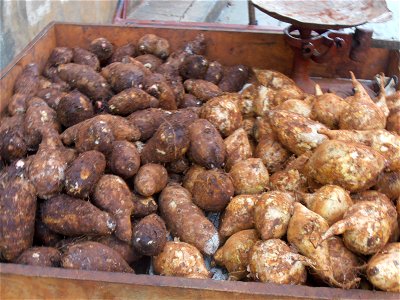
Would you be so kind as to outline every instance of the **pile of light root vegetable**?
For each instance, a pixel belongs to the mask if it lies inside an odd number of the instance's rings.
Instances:
[[[372,289],[400,292],[400,251],[398,218],[400,206],[400,91],[390,94],[385,91],[385,76],[380,76],[380,91],[372,99],[351,72],[354,94],[344,99],[332,93],[324,93],[317,84],[315,95],[304,93],[291,79],[276,71],[249,68],[243,65],[227,66],[206,57],[207,41],[202,33],[172,53],[168,40],[148,33],[133,43],[117,47],[105,38],[95,38],[86,49],[61,47],[54,48],[41,74],[36,63],[27,65],[15,82],[14,91],[0,126],[0,153],[2,164],[0,175],[0,257],[3,262],[99,271],[148,273],[195,278],[219,278],[287,284]]]

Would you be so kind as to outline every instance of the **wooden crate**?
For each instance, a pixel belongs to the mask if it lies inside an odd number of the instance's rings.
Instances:
[[[142,275],[72,270],[57,268],[48,268],[2,263],[0,267],[0,299],[54,298],[75,299],[87,298],[184,299],[341,299],[399,299],[399,294],[358,290],[344,290],[333,288],[281,285],[250,282],[234,282]],[[227,65],[242,63],[254,67],[275,69],[289,75],[293,55],[290,48],[285,44],[282,33],[276,32],[268,32],[259,27],[235,25],[199,24],[181,24],[164,22],[154,23],[143,23],[130,26],[69,24],[65,23],[51,23],[16,57],[14,61],[1,72],[0,87],[0,113],[4,111],[13,92],[14,81],[27,63],[36,62],[43,68],[53,48],[58,46],[79,47],[87,48],[91,40],[103,36],[119,46],[131,41],[137,41],[139,37],[147,33],[154,33],[169,40],[173,51],[201,32],[205,34],[208,44],[207,57]],[[372,79],[374,75],[382,71],[389,75],[399,75],[399,52],[386,49],[371,48],[368,55],[369,61],[362,63],[356,63],[345,57],[339,58],[329,64],[320,65],[312,64],[311,72],[313,76],[329,78],[347,77],[349,69],[355,71],[358,78]]]

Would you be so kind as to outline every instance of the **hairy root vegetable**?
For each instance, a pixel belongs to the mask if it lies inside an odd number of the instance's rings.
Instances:
[[[46,267],[59,267],[61,260],[61,255],[60,251],[55,248],[49,247],[33,247],[24,251],[15,261],[15,263],[20,264],[37,266]]]
[[[189,191],[191,193],[193,193],[194,184],[198,175],[207,170],[199,165],[193,164],[186,173],[184,178],[183,181],[183,187]]]
[[[168,174],[166,169],[161,165],[152,163],[148,163],[150,164],[143,165],[139,170],[134,179],[134,184],[136,192],[137,192],[143,196],[150,196],[159,192],[162,191],[167,184],[168,178]]]
[[[291,112],[296,113],[305,117],[310,118],[311,116],[312,105],[310,101],[306,101],[295,99],[289,99],[280,104],[275,107],[274,108],[274,109],[279,110],[283,110]]]
[[[258,240],[259,239],[257,231],[253,229],[246,230],[240,231],[230,236],[223,246],[215,253],[214,258],[217,264],[223,266],[228,270],[229,274],[229,280],[240,280],[244,278],[247,274],[247,266],[249,263],[249,251]]]
[[[145,76],[150,72],[140,63],[135,64],[130,61],[128,62],[116,62],[111,64],[107,66],[102,69],[101,74],[108,82],[114,91],[119,93],[126,89],[133,88],[142,88],[144,85]]]
[[[25,95],[34,96],[38,90],[39,86],[39,72],[38,65],[33,63],[34,64],[28,64],[28,65],[24,67],[21,74],[19,75],[15,81],[14,86],[14,93],[17,94],[21,94]]]
[[[374,286],[379,289],[390,292],[400,292],[400,283],[399,279],[400,273],[400,243],[391,243],[388,244],[371,258],[368,263],[366,273],[368,279]]]
[[[101,37],[96,39],[95,39],[91,42],[89,46],[89,50],[96,55],[101,63],[104,63],[113,55],[114,47],[106,38]]]
[[[66,93],[56,88],[45,88],[47,89],[42,89],[37,92],[36,97],[43,99],[48,105],[48,106],[57,111],[58,109],[59,104],[61,100],[66,94]]]
[[[293,213],[293,208],[294,200],[291,195],[285,192],[277,191],[271,191],[261,195],[254,206],[254,222],[256,228],[260,234],[262,239],[266,240],[274,238],[282,238],[286,233],[289,221]]]
[[[222,78],[218,84],[219,88],[224,92],[239,92],[242,88],[249,78],[250,74],[250,70],[246,66],[242,65],[234,65],[236,66],[226,67],[224,68]]]
[[[400,197],[400,171],[395,171],[397,172],[384,172],[379,175],[377,183],[374,187],[376,190],[386,195],[386,196],[392,200],[394,200]]]
[[[159,74],[152,74],[145,77],[144,85],[146,92],[155,97],[159,100],[159,107],[163,109],[170,110],[177,110],[177,103],[176,96],[172,87],[167,81],[163,75]]]
[[[110,59],[110,63],[119,62],[121,62],[123,58],[127,56],[130,57],[135,57],[136,55],[136,47],[134,44],[130,43],[129,43],[115,49],[115,50]]]
[[[375,184],[378,176],[383,170],[385,166],[385,160],[383,156],[373,149],[362,144],[350,142],[344,142],[336,140],[329,140],[320,145],[314,152],[305,166],[305,172],[308,177],[322,184],[329,184],[338,185],[352,192],[359,191],[367,189]]]
[[[152,54],[162,59],[164,59],[168,57],[170,53],[170,47],[169,42],[165,39],[153,34],[146,34],[139,39],[137,46],[139,53],[144,54]]]
[[[200,79],[204,78],[206,72],[208,67],[209,62],[208,61],[204,56],[200,55],[186,55],[179,66],[179,73],[182,77],[184,79]]]
[[[211,277],[211,273],[207,269],[203,257],[197,248],[191,245],[183,242],[167,242],[161,253],[153,258],[153,265],[155,273],[164,276],[172,276],[192,278],[200,278],[205,279]]]
[[[115,235],[110,235],[108,236],[104,236],[96,238],[95,241],[102,244],[107,246],[112,249],[116,252],[130,265],[138,260],[143,256],[132,246],[131,241],[127,242],[122,241],[114,236]]]
[[[133,87],[124,90],[114,96],[108,101],[110,112],[114,114],[123,115],[127,115],[132,113],[138,110],[154,107],[158,107],[159,103],[158,99],[148,94],[142,90],[138,88]]]
[[[173,173],[184,174],[189,170],[190,166],[190,161],[185,157],[183,158],[166,164],[166,168],[169,173]]]
[[[123,178],[131,178],[136,174],[139,169],[140,165],[140,155],[135,145],[127,141],[114,141],[112,144],[112,148],[110,154],[108,158],[108,164],[113,174],[120,176]]]
[[[302,202],[307,206],[307,208],[323,217],[327,221],[329,225],[331,225],[340,220],[341,220],[346,211],[353,205],[353,202],[347,191],[340,187],[335,185],[325,185],[312,194],[300,193],[300,197],[302,198]]]
[[[57,243],[61,241],[63,237],[63,236],[57,233],[51,231],[41,220],[40,211],[35,221],[34,238],[35,241],[39,243],[43,246],[51,247],[55,247]]]
[[[256,194],[262,192],[268,188],[269,178],[268,170],[267,169],[259,158],[251,158],[241,161],[240,161],[233,165],[229,173],[231,177],[235,190],[235,194]]]
[[[132,216],[136,218],[141,218],[151,214],[157,212],[158,207],[157,203],[152,196],[147,197],[132,193],[131,198],[133,206],[132,215]]]
[[[161,214],[172,234],[178,237],[183,241],[192,244],[202,252],[209,255],[214,254],[219,245],[219,239],[217,230],[211,222],[205,217],[203,212],[192,202],[190,192],[178,185],[171,184],[163,190],[159,198],[159,207]]]
[[[18,114],[11,117],[5,117],[1,120],[0,131],[0,155],[4,161],[9,162],[22,158],[26,155],[28,150],[24,135],[25,131],[24,126],[24,114]]]
[[[69,269],[74,269],[98,271],[116,272],[133,273],[135,272],[122,257],[115,251],[106,245],[96,242],[90,241],[86,241],[69,246],[63,255],[61,261],[61,267]]]
[[[294,169],[278,171],[271,175],[269,181],[269,187],[273,190],[292,192],[306,192],[308,188],[307,180],[298,170]]]
[[[97,56],[93,53],[85,49],[79,48],[80,47],[77,47],[73,48],[73,55],[72,62],[73,62],[77,64],[90,66],[94,70],[97,72],[100,71],[100,62]]]
[[[178,105],[179,108],[197,107],[201,107],[203,104],[203,102],[199,100],[194,96],[191,94],[187,94],[185,93],[183,97],[180,101]]]
[[[223,67],[219,62],[215,61],[211,62],[210,62],[206,73],[204,76],[204,80],[211,82],[217,85],[220,81],[223,75]]]
[[[78,91],[74,90],[61,98],[56,110],[58,119],[63,126],[69,127],[81,122],[94,116],[94,111],[93,106],[90,100],[84,95]]]
[[[230,178],[227,174],[222,171],[218,170],[207,170],[197,175],[194,181],[193,187],[191,191],[193,198],[193,203],[203,209],[207,211],[211,211],[215,212],[222,211],[226,206],[228,204],[234,193],[234,187],[232,182]]]
[[[256,141],[260,142],[259,141],[264,138],[273,138],[277,139],[276,135],[272,128],[268,119],[268,118],[261,117],[257,117],[254,126],[253,131],[253,135]]]
[[[208,81],[199,79],[195,80],[191,79],[189,79],[184,82],[184,85],[186,92],[191,94],[201,101],[206,102],[211,99],[218,96],[221,96],[223,93],[218,86]]]
[[[257,241],[250,250],[249,257],[249,265],[250,277],[256,281],[265,282],[269,282],[281,284],[295,284],[300,285],[304,284],[307,278],[307,274],[305,266],[313,265],[313,262],[309,259],[297,253],[293,253],[285,242],[279,239],[271,239],[266,241]]]
[[[247,134],[243,128],[238,128],[240,129],[235,130],[232,134],[225,138],[224,143],[226,151],[226,170],[230,170],[232,166],[236,163],[247,159],[252,157],[252,150]]]
[[[116,225],[115,236],[121,240],[127,242],[131,241],[132,235],[131,220],[130,218],[133,207],[131,199],[131,193],[128,186],[120,177],[113,175],[103,175],[97,183],[95,187],[92,200],[95,205],[105,211],[106,211],[112,215],[116,221]]]
[[[126,118],[129,122],[131,124],[139,129],[140,133],[140,140],[145,141],[152,137],[161,124],[166,120],[167,116],[172,113],[165,111],[161,109],[153,108],[148,109],[141,110],[133,113]]]
[[[144,54],[142,55],[136,56],[135,59],[136,60],[140,62],[147,68],[153,72],[155,72],[158,68],[163,62],[162,60],[154,55],[150,54]]]
[[[31,98],[30,97],[29,95],[15,93],[10,99],[9,103],[7,107],[7,111],[10,116],[13,116],[17,114],[22,114],[26,112],[27,106],[27,100]]]
[[[285,163],[288,159],[291,153],[283,147],[282,144],[275,140],[273,136],[269,137],[265,137],[259,140],[259,142],[256,147],[255,151],[254,156],[261,159],[266,167],[270,173],[274,173],[277,171],[282,170]]]

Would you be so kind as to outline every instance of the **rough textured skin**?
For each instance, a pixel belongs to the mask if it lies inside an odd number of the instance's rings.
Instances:
[[[319,133],[319,130],[327,128],[320,123],[292,112],[280,110],[274,110],[269,112],[269,119],[271,127],[276,134],[279,141],[291,151],[297,155],[300,155],[306,151],[314,149],[328,138],[324,135]]]
[[[137,46],[138,52],[142,54],[152,54],[162,59],[164,59],[168,57],[170,53],[170,47],[169,42],[165,39],[153,34],[146,34],[139,39]]]
[[[50,247],[55,247],[57,243],[61,241],[63,237],[61,237],[63,236],[51,231],[41,220],[41,218],[36,218],[35,223],[34,236],[34,240],[40,244],[40,245]]]
[[[187,94],[185,93],[182,100],[180,101],[178,106],[179,108],[196,107],[201,107],[203,103],[203,102],[199,100],[194,96],[191,94]]]
[[[139,170],[134,179],[134,183],[135,191],[144,196],[150,196],[159,192],[163,190],[167,183],[168,179],[168,174],[166,168],[159,164],[149,163],[142,166]]]
[[[254,112],[257,116],[264,117],[269,111],[271,109],[275,106],[274,105],[273,101],[276,94],[276,91],[271,88],[261,85],[257,85],[253,88],[255,89],[250,89],[245,95],[249,97],[252,101],[253,102],[252,104]]]
[[[273,96],[272,102],[272,106],[275,108],[280,105],[291,99],[301,100],[305,97],[304,93],[300,88],[295,85],[291,85],[293,86],[285,86],[284,88],[276,90]],[[302,109],[303,113],[311,109],[310,107],[305,110],[304,109],[304,105]]]
[[[379,175],[377,183],[374,187],[376,190],[386,195],[386,196],[392,200],[395,200],[400,197],[400,171],[395,171],[397,172],[383,172]]]
[[[31,161],[31,156],[26,157],[28,158],[23,158],[13,162],[3,167],[0,172],[0,193],[4,190],[9,183],[10,182],[17,178],[21,178],[23,179],[27,178],[27,169]]]
[[[221,96],[223,93],[218,86],[208,81],[199,79],[195,80],[193,79],[189,79],[184,82],[184,85],[186,92],[191,94],[195,96],[195,97],[203,102],[206,102],[211,99],[218,96]]]
[[[161,253],[167,241],[167,230],[163,219],[156,214],[150,214],[142,219],[134,226],[132,240],[132,244],[135,249],[140,253],[144,255],[151,256],[157,255]]]
[[[387,169],[393,171],[400,171],[400,136],[394,133],[389,132],[383,129],[377,129],[373,130],[322,130],[320,131],[331,139],[333,139],[348,142],[354,142],[361,143],[372,148],[384,156],[387,161]]]
[[[127,141],[113,141],[111,152],[108,158],[108,164],[113,174],[120,176],[123,178],[128,178],[132,177],[136,174],[139,169],[140,165],[140,155],[135,145]]]
[[[377,176],[381,173],[385,165],[384,157],[376,151],[371,148],[358,143],[346,142],[331,140],[325,142],[316,149],[305,166],[305,172],[307,176],[322,184],[331,184],[338,185],[352,192],[365,190],[372,186],[376,183]]]
[[[195,204],[201,208],[207,211],[211,211],[215,212],[222,211],[226,206],[228,204],[234,193],[234,188],[231,180],[227,174],[220,170],[207,170],[197,175],[194,181],[192,190],[193,202]]]
[[[159,103],[158,99],[150,95],[142,90],[138,88],[133,87],[124,90],[111,98],[108,102],[110,112],[114,114],[123,115],[127,115],[132,113],[136,111],[152,107],[158,107]]]
[[[150,54],[142,54],[144,55],[136,56],[135,59],[140,62],[147,68],[153,72],[155,72],[157,69],[163,62],[162,60],[154,55]]]
[[[141,159],[144,164],[152,162],[157,163],[165,163],[177,160],[183,157],[189,148],[190,142],[187,128],[184,123],[176,121],[168,121],[163,123],[162,123],[152,137],[147,141],[141,154]]]
[[[268,188],[269,178],[268,171],[262,162],[262,160],[258,158],[250,158],[245,160],[240,161],[233,165],[229,173],[233,183],[235,191],[235,194],[257,194],[264,191]]]
[[[216,168],[221,168],[224,162],[225,158],[225,148],[224,141],[221,136],[218,130],[208,121],[204,119],[198,119],[189,126],[189,136],[190,140],[189,157],[197,164],[209,169]]]
[[[397,214],[396,210],[391,202],[387,203],[378,200],[376,201],[370,201],[366,200],[357,202],[348,209],[341,220],[335,223],[327,231],[326,229],[321,239],[327,239],[335,235],[343,234],[343,240],[347,248],[353,252],[364,255],[370,255],[375,253],[378,251],[388,242],[393,230],[393,223],[397,222]]]
[[[97,242],[88,241],[86,242],[78,243],[68,247],[62,257],[61,266],[68,269],[74,269],[98,271],[117,272],[134,273],[134,271],[118,253],[109,247]]]
[[[109,236],[104,236],[97,239],[95,240],[98,242],[107,246],[112,249],[116,252],[130,265],[136,261],[138,261],[142,256],[131,244],[131,242],[124,242],[120,240],[113,235]]]
[[[238,65],[230,67],[225,67],[223,71],[223,75],[221,80],[218,85],[221,90],[225,92],[237,92],[241,90],[243,86],[247,81],[249,77],[250,73],[248,68],[246,66],[242,65]]]
[[[219,228],[219,234],[222,240],[239,231],[254,228],[254,207],[258,200],[258,196],[254,195],[240,195],[233,197],[225,209],[222,215]]]
[[[256,119],[257,118],[251,117],[247,117],[245,118],[244,118],[242,123],[242,127],[245,131],[248,136],[248,138],[250,138],[254,140],[254,130]]]
[[[194,184],[198,175],[204,171],[206,170],[206,169],[198,165],[194,165],[196,164],[192,165],[186,173],[185,176],[183,180],[183,187],[185,188],[191,193],[193,192]]]
[[[50,230],[67,236],[90,235],[110,235],[115,230],[116,224],[114,219],[106,212],[102,211],[87,201],[74,198],[61,194],[42,203],[41,208],[41,213],[42,221]]]
[[[257,98],[259,94],[258,91],[259,87],[260,86],[254,83],[249,83],[244,85],[241,91],[239,92],[241,96],[239,102],[239,106],[241,110],[243,116],[250,117],[256,116],[255,111],[255,98]]]
[[[63,132],[61,136],[64,144],[69,145],[75,143],[75,147],[78,152],[83,152],[91,150],[97,150],[106,154],[110,152],[114,141],[124,140],[131,141],[137,141],[140,137],[140,132],[138,128],[122,117],[106,114],[104,115],[98,115],[70,127]]]
[[[157,212],[158,207],[157,203],[152,196],[146,197],[132,193],[131,198],[131,199],[133,205],[132,216],[136,218],[141,218],[151,214]]]
[[[183,242],[167,242],[162,252],[153,258],[153,265],[155,273],[160,275],[193,278],[198,278],[205,279],[211,277],[211,273],[207,269],[203,257],[196,247]]]
[[[387,123],[386,128],[388,131],[394,132],[398,135],[400,135],[400,108],[398,108],[391,111],[387,119]]]
[[[229,280],[240,280],[246,277],[247,273],[247,266],[249,263],[249,253],[254,244],[258,241],[259,237],[257,231],[253,229],[249,229],[238,232],[234,234],[230,237],[228,239],[222,247],[218,249],[214,256],[214,259],[218,265],[224,266],[228,270],[229,274]]]
[[[223,67],[219,62],[215,61],[214,61],[210,63],[209,64],[206,74],[204,76],[204,80],[208,81],[217,85],[220,81],[223,75]]]
[[[55,248],[49,247],[33,247],[24,251],[15,261],[15,263],[20,264],[37,266],[46,267],[59,267],[61,259],[61,252]]]
[[[384,129],[386,126],[386,117],[383,111],[377,104],[373,102],[364,88],[356,79],[353,73],[350,71],[355,92],[354,96],[348,97],[346,100],[349,104],[342,112],[340,116],[339,123],[339,128],[342,129],[368,130],[369,129]]]
[[[12,179],[6,183],[4,190],[0,190],[0,258],[5,260],[10,261],[18,257],[21,252],[32,246],[34,232],[34,228],[36,205],[36,196],[34,186],[26,179],[17,177],[17,178]]]
[[[49,58],[45,67],[46,70],[50,67],[54,67],[71,62],[73,58],[73,53],[72,49],[65,47],[58,47],[54,48]]]
[[[330,259],[329,247],[327,241],[321,241],[322,234],[329,228],[328,224],[322,217],[308,209],[299,203],[294,203],[294,213],[289,222],[287,233],[287,238],[288,242],[296,246],[300,253],[313,261],[312,266],[316,276],[330,285],[345,288],[351,288],[357,281],[346,280],[345,282],[338,282],[334,277],[333,269],[335,268]]]
[[[85,49],[79,48],[80,47],[77,47],[73,48],[73,55],[72,62],[77,63],[75,64],[87,65],[94,69],[96,72],[100,71],[100,62],[97,56],[93,53]]]
[[[268,119],[268,118],[261,117],[257,117],[255,122],[253,131],[253,135],[256,141],[260,141],[262,139],[266,137],[269,138],[276,138],[276,135],[272,128]]]
[[[90,51],[96,55],[101,63],[103,63],[107,61],[112,55],[114,50],[114,46],[105,38],[102,37],[95,39],[90,43],[89,47],[89,51]]]
[[[308,187],[307,180],[298,170],[292,169],[288,170],[278,171],[271,175],[269,179],[269,185],[271,190],[275,190],[291,192],[306,192]]]
[[[129,122],[131,124],[138,128],[140,132],[140,140],[145,141],[152,137],[161,124],[166,120],[166,118],[170,113],[166,111],[160,109],[152,108],[141,110],[133,113],[126,118]]]
[[[283,147],[281,143],[280,143],[272,137],[269,137],[265,137],[261,139],[257,145],[254,153],[254,157],[260,158],[270,173],[275,173],[275,172],[283,169],[285,163],[288,159],[291,153]]]
[[[209,64],[208,60],[203,56],[201,55],[187,55],[179,66],[179,73],[183,78],[184,79],[200,79],[204,78],[206,72]]]
[[[325,125],[329,128],[334,129],[338,128],[340,116],[347,107],[348,103],[338,96],[332,93],[328,93],[322,94],[322,93],[315,96],[312,106],[311,118]]]
[[[18,114],[11,117],[5,117],[1,120],[0,129],[0,156],[4,161],[9,162],[16,160],[23,157],[27,154],[27,146],[24,137],[24,114]]]
[[[131,199],[131,193],[127,184],[120,177],[113,175],[103,175],[97,183],[94,190],[92,201],[99,208],[110,213],[116,221],[116,225],[115,236],[121,240],[127,242],[131,241],[132,235],[132,227],[130,218],[133,207]]]
[[[110,63],[119,62],[121,62],[123,58],[127,56],[134,57],[136,56],[136,47],[134,44],[130,43],[129,43],[115,49],[115,50],[110,59]]]
[[[84,94],[94,101],[106,101],[111,98],[113,94],[109,85],[106,80],[98,73],[89,66],[85,65],[81,65],[73,63],[69,63],[62,65],[58,66],[57,70],[60,78],[65,81],[73,88],[77,89]]]
[[[126,89],[134,87],[135,88],[142,88],[144,83],[144,79],[146,75],[144,70],[145,68],[129,62],[127,63],[116,62],[107,66],[102,69],[101,74],[108,82],[114,91],[118,93]]]
[[[274,109],[281,110],[285,110],[291,112],[296,113],[305,117],[310,118],[311,114],[311,104],[310,102],[296,99],[289,99],[275,107]]]
[[[295,82],[290,78],[279,72],[271,70],[258,69],[254,69],[255,74],[258,81],[264,86],[269,87],[275,89],[281,89],[286,87],[287,86],[291,86],[295,85]]]
[[[26,112],[27,106],[27,101],[30,97],[29,95],[16,93],[10,99],[9,103],[7,107],[7,111],[10,116],[13,116],[17,114],[22,114]]]
[[[400,293],[400,281],[398,280],[398,276],[400,273],[400,265],[399,261],[400,253],[400,243],[391,243],[388,244],[371,258],[368,263],[366,273],[368,280],[377,288],[385,291],[392,292]]]
[[[146,76],[144,83],[144,87],[147,93],[155,97],[159,100],[159,107],[163,109],[170,110],[177,110],[177,103],[176,96],[172,87],[167,81],[163,75],[159,74],[152,74]]]
[[[192,202],[190,192],[181,186],[171,184],[163,190],[159,198],[159,206],[160,212],[169,229],[174,236],[178,237],[183,241],[193,245],[205,254],[210,255],[214,254],[219,245],[219,239],[217,230],[211,222],[206,218],[201,210]]]
[[[240,127],[242,122],[242,118],[240,110],[236,102],[239,96],[235,94],[227,94],[222,96],[216,97],[210,100],[201,107],[200,118],[206,119],[214,125],[220,132],[223,137],[227,137]]]
[[[239,128],[230,135],[224,139],[224,143],[226,151],[226,170],[230,170],[232,166],[236,163],[247,159],[252,157],[252,151],[250,143],[247,134],[243,128]]]
[[[289,221],[293,213],[293,208],[294,200],[290,194],[282,191],[272,191],[262,194],[259,198],[254,207],[254,222],[256,228],[260,234],[262,239],[266,240],[274,238],[282,238],[286,233]]]
[[[66,95],[66,93],[57,88],[53,88],[51,87],[49,88],[41,89],[36,93],[36,97],[43,99],[48,105],[50,107],[55,110],[57,110],[59,104],[61,99]]]
[[[183,158],[166,164],[166,168],[169,173],[173,173],[184,174],[187,172],[190,167],[190,163],[188,159],[185,157],[183,157]]]
[[[342,219],[345,212],[353,205],[353,201],[346,190],[338,186],[334,185],[325,185],[312,194],[308,194],[302,193],[300,197],[307,207],[307,208],[323,217],[327,221],[329,225],[331,225],[338,221]]]
[[[106,165],[106,161],[104,155],[98,151],[92,150],[93,151],[88,151],[81,154],[72,162],[70,166],[67,170],[65,174],[65,192],[71,196],[82,198],[87,198],[91,192],[94,188],[94,186],[103,174],[105,170]]]
[[[43,138],[38,151],[31,159],[28,169],[28,178],[35,187],[37,195],[43,199],[47,199],[61,192],[64,184],[65,174],[69,164],[76,158],[75,150],[65,148],[63,145],[57,132],[50,130],[46,130],[43,135]]]
[[[90,100],[84,95],[78,91],[74,90],[61,98],[56,110],[58,119],[63,126],[68,127],[72,126],[78,123],[90,118],[94,116],[94,111],[93,106]]]
[[[249,253],[249,265],[250,277],[256,281],[265,282],[270,282],[280,284],[292,284],[301,285],[305,283],[307,276],[307,272],[305,268],[309,263],[306,257],[293,252],[285,242],[279,239],[271,239],[266,241],[259,241],[254,244]]]
[[[42,138],[43,131],[51,128],[60,133],[61,127],[59,121],[57,120],[57,116],[56,112],[47,105],[46,102],[39,98],[31,98],[28,103],[28,108],[25,117],[24,123],[25,139],[27,146],[31,149],[37,149],[38,144],[39,145]]]

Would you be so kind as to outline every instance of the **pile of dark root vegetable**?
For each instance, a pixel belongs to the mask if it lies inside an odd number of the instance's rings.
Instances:
[[[27,65],[15,82],[14,92],[0,127],[0,135],[2,168],[0,172],[0,255],[3,262],[75,269],[154,274],[195,278],[219,278],[287,284],[372,289],[400,292],[400,251],[398,218],[400,205],[400,91],[386,96],[382,78],[380,93],[373,100],[351,72],[355,95],[343,99],[332,93],[323,93],[317,85],[315,95],[304,93],[291,79],[276,71],[251,69],[243,65],[226,66],[206,58],[206,40],[202,34],[171,54],[168,40],[149,33],[133,43],[117,47],[104,38],[94,39],[87,49],[59,47],[53,50],[41,75],[36,64]]]

